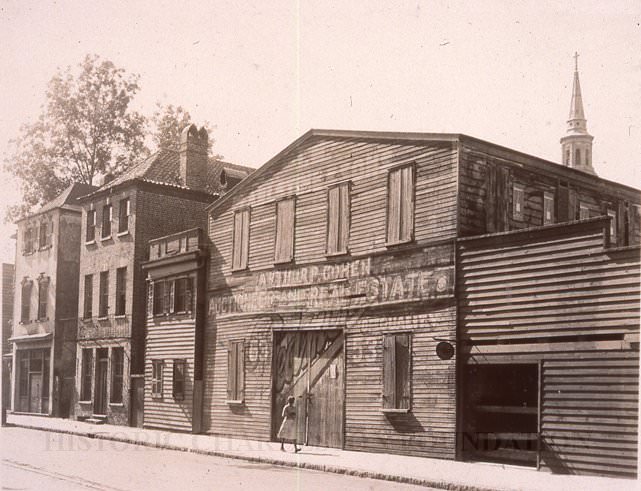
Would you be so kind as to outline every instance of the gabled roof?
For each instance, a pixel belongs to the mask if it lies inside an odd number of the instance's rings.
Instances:
[[[466,142],[479,143],[518,156],[528,159],[533,168],[540,171],[549,171],[555,175],[561,175],[578,179],[584,182],[612,184],[620,188],[638,192],[638,189],[608,180],[534,156],[516,150],[459,133],[433,133],[365,131],[314,129],[310,129],[305,133],[269,160],[222,197],[209,205],[206,209],[208,214],[220,207],[235,195],[240,193],[252,183],[275,166],[288,154],[295,151],[314,137],[322,138],[353,139],[386,142],[423,142],[446,143],[452,144]]]
[[[78,208],[77,198],[81,197],[98,189],[94,186],[82,183],[72,183],[55,198],[45,204],[35,212],[20,220],[18,222],[47,212],[59,208]]]

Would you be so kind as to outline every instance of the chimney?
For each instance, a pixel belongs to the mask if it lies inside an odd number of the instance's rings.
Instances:
[[[207,131],[203,126],[199,131],[194,123],[183,129],[180,138],[179,152],[180,162],[180,176],[182,184],[190,188],[206,191],[207,187],[208,153],[208,135]]]
[[[113,181],[115,177],[114,174],[110,173],[105,173],[102,180],[102,186],[104,186]]]

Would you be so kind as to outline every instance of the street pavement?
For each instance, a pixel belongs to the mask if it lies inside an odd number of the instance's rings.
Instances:
[[[174,490],[298,490],[325,491],[329,489],[410,491],[427,488],[410,485],[268,464],[252,463],[229,459],[73,435],[12,427],[0,429],[1,455],[0,478],[3,490],[24,490],[71,491],[93,489],[109,491]]]
[[[75,437],[82,436],[92,439],[91,453],[101,454],[100,448],[133,443],[142,452],[161,449],[176,450],[206,458],[222,457],[264,465],[264,469],[276,465],[289,467],[291,471],[302,469],[338,474],[339,483],[344,483],[340,474],[457,491],[517,490],[522,491],[639,491],[639,480],[586,476],[552,474],[530,468],[477,462],[467,462],[439,459],[304,446],[300,453],[279,452],[279,443],[236,439],[218,435],[199,435],[111,425],[100,425],[71,420],[32,415],[8,414],[7,421],[10,425],[47,431],[51,449],[56,448],[58,454],[65,454],[65,446],[82,451],[86,441]],[[181,467],[168,465],[172,470],[187,478]],[[335,489],[351,489],[351,486],[338,484]],[[261,479],[255,489],[264,489],[264,483]],[[104,459],[104,465],[111,465],[110,457]],[[249,465],[234,461],[230,466]],[[219,489],[217,480],[214,486],[207,489]],[[190,489],[189,484],[179,489]],[[196,480],[194,486],[203,482]],[[323,477],[322,482],[332,477]]]

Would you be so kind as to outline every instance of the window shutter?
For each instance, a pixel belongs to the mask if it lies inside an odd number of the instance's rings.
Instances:
[[[190,277],[185,279],[185,311],[193,311],[193,278]]]
[[[496,167],[490,164],[485,167],[486,179],[486,188],[485,211],[486,232],[491,233],[496,231],[496,210],[497,206],[496,193]]]
[[[243,341],[237,343],[238,354],[237,355],[237,392],[236,396],[237,400],[245,400],[245,375],[244,371],[245,349],[245,345]]]
[[[147,315],[149,316],[153,315],[154,311],[154,284],[153,280],[148,282],[147,301]]]
[[[414,218],[414,166],[408,166],[401,169],[401,205],[400,240],[413,240]]]
[[[340,193],[340,186],[336,186],[328,189],[328,209],[327,240],[327,253],[335,253],[339,251],[339,233],[340,235],[339,227],[340,215],[339,213],[340,201],[339,197]]]
[[[630,208],[630,244],[638,245],[641,241],[641,205],[633,204]]]
[[[409,334],[400,334],[395,336],[396,346],[395,363],[396,361],[396,396],[397,408],[406,409],[410,409],[410,375],[409,371],[410,367],[410,341]]]
[[[275,262],[289,262],[293,260],[294,218],[295,208],[294,199],[288,199],[277,202],[277,218],[276,241],[276,253]]]
[[[396,376],[396,360],[395,337],[391,335],[384,336],[383,353],[383,408],[395,408],[396,406],[395,394]]]
[[[242,245],[242,212],[238,211],[234,213],[233,243],[232,256],[232,269],[241,269]]]
[[[510,199],[512,187],[510,182],[511,180],[510,170],[501,166],[498,168],[497,179],[497,190],[496,194],[497,206],[497,218],[496,231],[499,232],[509,230],[509,221]]]
[[[347,251],[349,239],[350,223],[350,183],[346,183],[340,186],[340,224],[338,242],[338,247],[340,251]]]
[[[248,209],[243,211],[242,229],[242,233],[241,262],[241,267],[245,269],[248,265],[249,244],[250,210]]]
[[[171,282],[167,281],[164,282],[163,295],[163,301],[161,313],[167,313],[169,312],[171,297]]]
[[[169,300],[168,311],[172,314],[175,310],[175,303],[176,285],[176,281],[180,281],[179,280],[169,281]]]
[[[387,222],[387,243],[393,243],[398,242],[400,238],[400,203],[401,183],[399,170],[392,170],[388,176],[388,199]]]
[[[234,393],[236,385],[236,372],[235,370],[237,353],[236,352],[234,343],[230,343],[228,349],[228,367],[227,390],[227,400],[234,400]]]

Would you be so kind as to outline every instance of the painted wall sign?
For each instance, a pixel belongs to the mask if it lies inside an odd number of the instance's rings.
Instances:
[[[214,292],[210,295],[209,314],[221,316],[229,314],[283,311],[342,309],[407,301],[426,300],[452,296],[454,285],[453,256],[451,246],[439,246],[415,251],[398,256],[376,256],[333,264],[316,265],[257,273],[250,276],[243,285]]]

